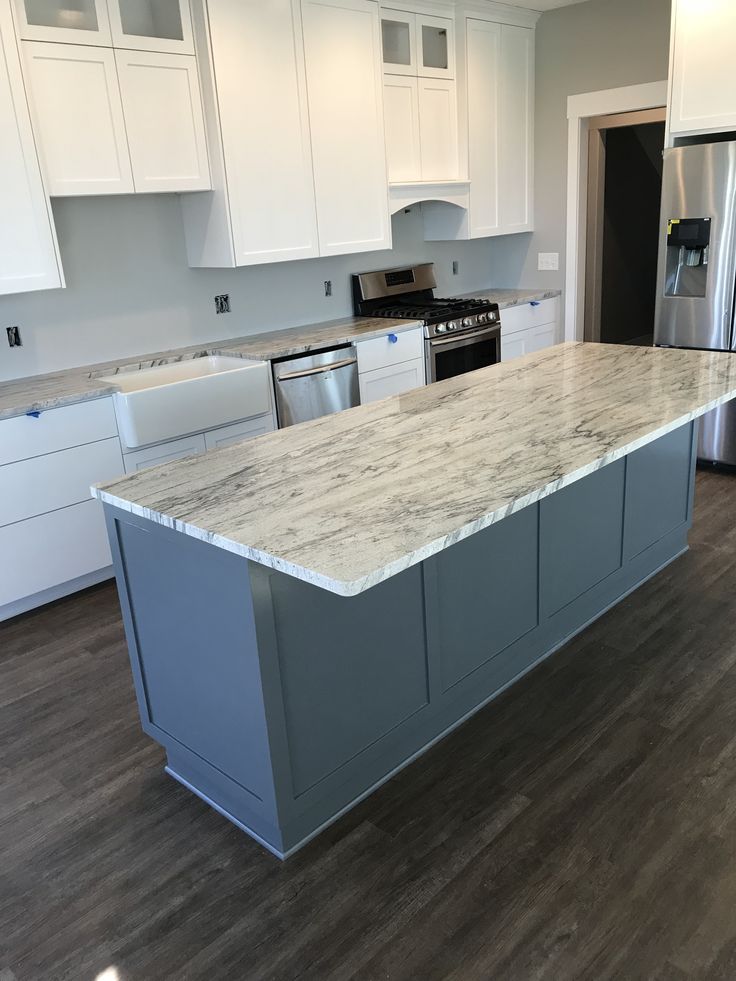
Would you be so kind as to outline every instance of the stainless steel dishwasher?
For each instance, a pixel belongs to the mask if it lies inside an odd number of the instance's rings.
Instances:
[[[279,427],[283,428],[298,423],[321,417],[360,404],[356,345],[345,345],[294,358],[283,359],[273,362],[273,374]]]

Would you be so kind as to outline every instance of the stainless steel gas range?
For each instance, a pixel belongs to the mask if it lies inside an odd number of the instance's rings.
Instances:
[[[427,382],[438,381],[500,362],[501,356],[499,305],[484,299],[435,298],[436,281],[432,262],[354,275],[352,279],[354,312],[360,316],[381,317],[422,321],[424,325],[426,370]]]

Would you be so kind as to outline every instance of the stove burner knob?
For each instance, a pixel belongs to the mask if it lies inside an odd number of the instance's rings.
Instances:
[[[437,324],[436,328],[435,326],[435,331],[439,334],[444,334],[447,329],[447,324]]]
[[[462,324],[465,327],[469,327],[473,326],[474,322],[474,318],[472,317],[467,317],[463,319]]]
[[[449,330],[457,330],[460,325],[460,321],[458,320],[451,320],[447,326],[448,331]]]
[[[485,323],[488,319],[488,314],[484,313],[480,313],[477,318],[479,323]]]

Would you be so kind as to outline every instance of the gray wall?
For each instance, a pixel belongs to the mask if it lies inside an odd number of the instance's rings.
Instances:
[[[535,232],[519,279],[526,285],[565,288],[565,263],[567,154],[567,98],[571,95],[667,79],[671,0],[588,0],[543,14],[537,23],[536,44],[535,196]],[[560,270],[555,272],[538,272],[536,253],[540,252],[560,252]]]
[[[136,355],[199,342],[336,318],[352,313],[348,279],[351,273],[412,261],[435,260],[441,290],[446,294],[494,286],[516,286],[530,234],[459,243],[425,243],[419,208],[393,218],[393,251],[275,264],[231,270],[191,270],[187,266],[180,206],[176,195],[57,199],[53,206],[68,289],[0,297],[0,381],[61,368]],[[5,343],[4,326],[20,324],[24,347],[10,350]],[[232,314],[215,316],[213,296],[224,291],[230,293]],[[322,281],[332,279],[334,295],[326,300]],[[459,276],[450,273],[453,258],[460,261]]]

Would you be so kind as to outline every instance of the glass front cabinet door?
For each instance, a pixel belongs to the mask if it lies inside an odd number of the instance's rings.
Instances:
[[[407,75],[416,76],[418,72],[418,65],[416,53],[416,15],[398,10],[383,8],[381,12],[381,25],[383,60],[383,71],[395,75]]]
[[[450,19],[417,15],[417,27],[416,31],[419,51],[419,67],[418,74],[422,77],[453,79],[455,74],[454,57],[454,34],[453,23]]]
[[[110,27],[106,0],[15,0],[19,32],[21,39],[110,46],[111,42]]]
[[[117,48],[171,53],[194,54],[194,45],[188,0],[108,0],[113,44]]]

